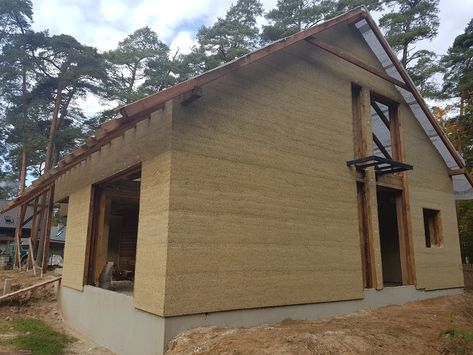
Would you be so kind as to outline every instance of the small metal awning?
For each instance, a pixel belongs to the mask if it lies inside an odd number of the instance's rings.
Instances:
[[[365,171],[369,167],[373,166],[377,175],[384,175],[389,174],[396,173],[413,169],[413,166],[408,164],[377,156],[375,155],[365,157],[351,160],[347,161],[347,166],[354,166],[359,171]]]

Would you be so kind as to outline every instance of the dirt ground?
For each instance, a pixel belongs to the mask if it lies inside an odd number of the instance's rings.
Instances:
[[[463,295],[443,297],[430,300],[415,302],[402,306],[393,306],[371,311],[363,311],[322,321],[285,321],[281,323],[247,328],[239,328],[203,327],[182,333],[170,341],[167,355],[182,354],[311,354],[473,354],[473,339],[469,339],[473,331],[473,293],[469,292]],[[447,331],[454,336],[440,335]]]
[[[26,318],[41,319],[50,325],[56,330],[71,336],[77,340],[70,344],[66,350],[66,354],[91,354],[104,355],[113,353],[101,347],[77,333],[66,327],[57,307],[55,286],[52,284],[46,286],[25,294],[20,297],[13,300],[0,303],[0,320],[4,320],[8,321],[20,318]],[[0,271],[0,295],[3,294],[3,287],[5,278],[12,279],[12,291],[29,286],[57,276],[51,271],[44,275],[42,280],[38,276],[34,276],[32,272],[4,271]],[[0,353],[11,351],[13,349],[0,345]],[[0,339],[2,338],[2,334],[0,334]]]
[[[289,320],[276,324],[245,328],[202,327],[180,334],[170,341],[167,355],[182,354],[302,354],[417,354],[473,354],[473,292],[467,292],[462,295],[445,297],[412,303],[402,306],[393,306],[371,311],[363,311],[348,315],[320,321],[295,321]],[[66,354],[94,354],[103,355],[112,353],[65,327],[64,322],[58,310],[54,286],[48,286],[26,294],[19,298],[0,305],[0,320],[5,321],[20,318],[33,318],[45,321],[58,331],[63,332],[77,339],[66,350]],[[13,278],[13,290],[35,284],[41,280],[30,273],[13,271],[0,271],[0,284],[2,293],[5,278]],[[55,276],[53,272],[43,275],[44,280]],[[0,354],[13,349],[0,346]]]

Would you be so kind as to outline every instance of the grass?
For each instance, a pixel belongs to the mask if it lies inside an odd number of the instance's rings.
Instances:
[[[59,355],[64,353],[65,347],[75,339],[55,330],[43,321],[35,319],[16,319],[6,323],[9,329],[18,334],[13,338],[5,341],[6,343],[14,346],[20,349],[31,351],[32,355]],[[0,328],[2,330],[6,328],[5,323]]]
[[[451,328],[446,330],[445,330],[440,333],[440,336],[442,336],[455,339],[461,339],[465,341],[465,342],[469,342],[473,341],[473,334],[465,330],[460,329],[456,328]]]
[[[440,333],[440,336],[448,338],[452,341],[451,342],[448,348],[448,353],[452,353],[456,355],[462,355],[471,354],[471,344],[473,341],[473,334],[470,332],[462,329],[456,328],[450,328],[445,330]]]

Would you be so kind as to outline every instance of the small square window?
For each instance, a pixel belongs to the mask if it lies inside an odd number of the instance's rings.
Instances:
[[[440,215],[440,211],[431,209],[424,208],[423,211],[425,238],[426,247],[429,248],[434,247],[438,247],[442,246],[443,241],[441,228]]]
[[[8,223],[14,223],[14,221],[13,217],[9,215],[5,215],[4,218],[5,222]]]

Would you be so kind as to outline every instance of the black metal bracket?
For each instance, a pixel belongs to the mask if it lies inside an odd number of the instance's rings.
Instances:
[[[355,166],[356,169],[360,171],[365,171],[369,167],[374,166],[375,171],[377,175],[382,175],[395,173],[414,169],[412,165],[407,164],[389,159],[384,158],[377,156],[374,155],[366,157],[347,161],[347,167]]]

